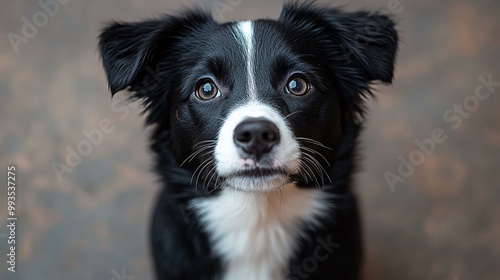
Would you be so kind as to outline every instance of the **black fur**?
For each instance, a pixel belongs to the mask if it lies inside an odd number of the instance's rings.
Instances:
[[[141,100],[145,105],[146,124],[152,126],[151,147],[155,156],[155,170],[164,186],[153,214],[151,245],[158,279],[218,279],[222,269],[220,258],[212,251],[207,234],[202,227],[197,216],[187,207],[194,198],[218,195],[216,185],[208,182],[206,171],[192,183],[193,171],[213,154],[201,154],[180,166],[200,141],[216,138],[216,134],[229,110],[245,96],[244,58],[228,24],[219,24],[206,12],[191,9],[176,16],[167,16],[152,20],[134,23],[111,23],[99,37],[99,48],[112,94],[125,89],[131,92],[131,97]],[[330,167],[317,156],[331,179],[330,183],[323,174],[314,174],[323,180],[307,181],[300,177],[292,178],[303,188],[314,188],[320,184],[324,191],[333,194],[331,213],[320,228],[306,230],[306,236],[300,239],[300,249],[290,261],[289,279],[306,279],[303,273],[296,270],[304,260],[313,255],[319,238],[339,244],[331,256],[319,264],[316,270],[307,274],[307,279],[359,279],[362,254],[359,220],[356,199],[352,192],[351,176],[355,170],[356,156],[356,143],[363,118],[364,98],[371,93],[370,87],[373,81],[392,82],[398,38],[393,21],[387,16],[376,13],[362,12],[349,13],[341,10],[311,4],[289,3],[284,8],[278,20],[260,20],[255,22],[255,39],[260,49],[256,58],[258,87],[261,100],[275,106],[284,117],[300,110],[300,114],[288,118],[295,136],[313,138],[335,149],[329,150],[305,142],[301,144],[320,153],[331,163]],[[314,86],[314,94],[299,98],[283,96],[280,90],[288,74],[295,71],[303,72]],[[218,81],[225,97],[223,101],[201,103],[193,97],[193,89],[198,79],[208,76]]]

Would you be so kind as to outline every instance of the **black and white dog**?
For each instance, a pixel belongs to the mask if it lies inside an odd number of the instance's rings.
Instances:
[[[163,189],[153,213],[151,244],[157,278],[170,280],[183,279],[257,280],[282,279],[359,279],[362,253],[357,203],[352,190],[351,178],[356,163],[356,143],[363,116],[363,99],[371,94],[371,82],[391,83],[398,40],[393,21],[387,16],[378,13],[350,12],[318,5],[293,2],[285,5],[279,19],[216,23],[208,13],[198,10],[188,10],[177,15],[133,23],[113,23],[104,29],[99,38],[99,48],[112,94],[125,89],[144,103],[147,125],[152,125],[151,148],[156,158],[155,169],[161,180]]]

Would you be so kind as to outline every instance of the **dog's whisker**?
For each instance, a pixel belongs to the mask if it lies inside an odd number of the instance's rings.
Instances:
[[[303,173],[305,172],[302,172],[298,173],[298,174],[303,181],[306,185],[309,183],[309,179],[306,174]]]
[[[208,194],[210,194],[222,186],[224,182],[222,182],[218,183],[218,181],[220,177],[218,175],[215,183],[214,186],[214,188],[209,191]]]
[[[202,151],[198,151],[196,152],[189,157],[184,160],[179,166],[180,167],[182,167],[185,163],[190,162],[194,159],[194,157],[200,153]]]
[[[208,194],[210,194],[216,190],[221,186],[217,184],[217,180],[216,178],[216,182],[213,187],[209,189]]]
[[[312,166],[317,172],[317,176],[320,176],[321,180],[321,186],[324,186],[325,184],[323,176],[324,173],[328,178],[330,182],[332,182],[331,181],[326,171],[325,170],[317,160],[311,155],[307,153],[303,153],[305,157],[306,160],[307,158],[309,163],[310,162]]]
[[[308,162],[303,161],[302,166],[304,170],[304,172],[308,175],[309,179],[308,182],[316,182],[317,179],[313,171],[307,163]]]
[[[333,150],[333,148],[327,146],[316,140],[310,138],[302,137],[296,137],[297,140],[302,140],[302,141],[317,145],[318,146],[331,150]]]
[[[207,179],[209,175],[210,177],[210,179],[206,183],[207,187],[210,187],[213,180],[217,174],[215,170],[216,166],[215,166],[208,172]]]
[[[209,174],[212,173],[212,175],[211,175],[209,180],[206,184],[208,188],[209,187],[212,181],[217,174],[216,170],[215,172],[216,169],[216,165],[214,165],[209,172]]]
[[[200,144],[207,143],[214,143],[217,141],[214,139],[205,139],[207,140],[198,141],[195,145],[195,146]]]
[[[322,154],[315,150],[310,148],[301,146],[300,148],[306,151],[317,154],[318,155],[324,160],[329,167],[331,167],[331,166],[329,162]]]
[[[219,187],[220,186],[216,183],[215,183],[211,185],[210,186],[208,189],[209,191],[208,192],[209,194],[218,189]],[[217,181],[217,178],[214,180]]]
[[[311,167],[307,163],[308,158],[302,158],[304,159],[303,164],[304,162],[303,168],[304,166],[305,170],[309,170],[306,172],[309,173],[311,177],[311,181],[313,181],[317,187],[319,187],[319,183],[316,177],[315,173]]]
[[[204,162],[206,162],[203,167],[199,170],[195,183],[196,181],[196,188],[197,190],[197,186],[199,181],[200,176],[205,168],[209,166],[210,164],[214,162],[214,159],[210,159],[207,163],[207,161]]]
[[[325,174],[331,184],[332,182],[332,181],[328,174],[328,173],[315,158],[311,155],[307,153],[302,153],[306,156],[311,160],[313,165],[316,166],[317,169],[320,174]]]
[[[213,143],[204,143],[206,144],[196,145],[198,146],[194,149],[197,151],[199,150],[203,150],[209,148],[214,148],[215,146],[215,144]]]
[[[207,163],[207,162],[212,161],[214,160],[209,158],[204,161],[196,168],[191,177],[190,184],[191,185],[193,184],[193,180],[197,173],[200,169],[201,168]]]
[[[299,165],[300,165],[301,169],[300,173],[299,173],[307,184],[308,183],[311,181],[314,181],[314,178],[312,176],[308,171],[308,166],[302,160]]]
[[[208,146],[203,146],[199,148],[196,150],[181,163],[180,166],[181,167],[187,162],[191,162],[194,157],[195,157],[200,153],[207,149],[211,149],[211,148],[215,147],[215,145],[211,146],[212,145],[206,145]]]
[[[294,115],[302,112],[302,110],[298,110],[296,111],[291,113],[284,117],[284,119],[288,119],[290,117]]]
[[[299,164],[300,170],[297,174],[297,176],[299,176],[302,180],[303,181],[307,184],[309,180],[309,179],[306,175],[305,173],[304,175],[304,169],[303,164],[301,161]]]
[[[203,156],[209,155],[213,153],[213,151],[210,151],[206,152],[200,155]]]
[[[307,158],[305,158],[303,159],[310,163],[310,169],[311,167],[314,171],[313,172],[315,179],[316,182],[320,183],[321,186],[324,186],[324,180],[322,175],[321,170],[318,169],[314,162]],[[318,175],[321,180],[321,184],[318,179],[317,179]],[[314,172],[315,171],[317,172]]]
[[[216,180],[214,184],[215,185],[214,190],[218,188],[223,184],[223,179],[222,181],[221,178],[218,174],[216,177]],[[219,180],[221,180],[221,181],[219,184]]]

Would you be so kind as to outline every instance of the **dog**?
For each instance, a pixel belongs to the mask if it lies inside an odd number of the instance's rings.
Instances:
[[[357,144],[365,113],[364,100],[372,95],[372,87],[375,82],[392,83],[398,36],[392,17],[380,13],[363,11],[351,12],[315,3],[285,2],[278,20],[263,19],[252,21],[216,22],[209,13],[200,9],[188,9],[177,14],[132,23],[112,22],[105,27],[99,37],[99,49],[111,93],[127,90],[131,98],[143,101],[146,126],[151,126],[150,145],[155,162],[154,169],[163,188],[155,206],[151,223],[151,249],[157,279],[184,279],[261,280],[276,279],[360,279],[362,259],[361,225],[352,180],[357,164]]]

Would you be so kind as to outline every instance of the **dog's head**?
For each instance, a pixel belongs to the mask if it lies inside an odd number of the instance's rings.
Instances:
[[[169,16],[153,20],[134,23],[114,23],[107,27],[100,36],[99,46],[112,94],[127,89],[144,102],[148,125],[154,125],[152,136],[153,147],[157,152],[167,144],[177,163],[198,179],[202,178],[206,186],[222,186],[251,191],[275,189],[293,181],[303,186],[321,186],[327,183],[329,170],[336,164],[336,156],[343,145],[353,145],[342,142],[349,126],[359,124],[363,114],[363,99],[370,91],[370,86],[373,81],[391,82],[398,39],[392,20],[384,15],[364,12],[348,13],[341,10],[296,3],[285,6],[278,20],[241,21],[219,24],[208,14],[200,11],[187,11],[178,16]]]

